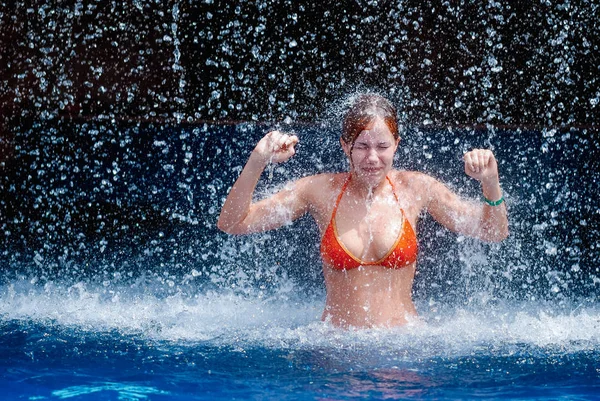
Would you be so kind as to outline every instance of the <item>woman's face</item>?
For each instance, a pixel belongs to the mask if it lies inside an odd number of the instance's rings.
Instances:
[[[341,140],[344,151],[351,161],[351,166],[352,170],[358,177],[374,184],[376,184],[385,178],[386,174],[392,169],[393,159],[400,139],[395,139],[385,122],[382,118],[376,117],[372,124],[360,133],[356,139],[353,146]]]

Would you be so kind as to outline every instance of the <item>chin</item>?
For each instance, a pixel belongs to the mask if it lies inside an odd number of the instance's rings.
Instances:
[[[385,177],[386,173],[385,169],[376,169],[378,170],[370,171],[362,170],[358,171],[358,175],[365,181],[377,183],[378,182]]]

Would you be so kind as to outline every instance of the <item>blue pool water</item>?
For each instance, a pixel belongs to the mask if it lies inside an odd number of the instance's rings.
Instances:
[[[490,309],[442,308],[422,313],[422,321],[403,328],[388,330],[342,331],[319,321],[323,300],[317,296],[311,299],[291,295],[287,290],[267,297],[238,295],[224,292],[170,295],[166,297],[128,286],[121,288],[80,284],[68,287],[50,283],[42,287],[20,280],[3,285],[0,291],[0,361],[2,400],[169,400],[270,399],[297,400],[394,399],[406,398],[423,399],[598,399],[600,391],[600,312],[595,305],[570,305],[557,310],[556,306],[540,304],[499,304]]]

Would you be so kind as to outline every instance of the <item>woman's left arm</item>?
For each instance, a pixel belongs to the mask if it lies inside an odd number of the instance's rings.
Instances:
[[[437,180],[432,179],[427,189],[428,197],[427,207],[430,214],[439,222],[450,230],[486,241],[493,242],[500,242],[508,236],[508,225],[507,212],[500,187],[497,163],[492,151],[484,149],[476,149],[464,154],[465,173],[480,182],[485,200],[483,203],[474,203],[462,199]]]

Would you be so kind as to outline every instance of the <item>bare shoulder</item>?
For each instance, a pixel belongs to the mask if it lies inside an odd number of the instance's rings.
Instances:
[[[393,171],[390,175],[396,189],[396,191],[402,201],[407,202],[402,206],[410,213],[415,216],[419,215],[423,209],[427,207],[432,198],[432,191],[436,187],[437,180],[431,176],[417,171]]]
[[[425,190],[429,188],[432,184],[436,182],[435,178],[431,177],[431,176],[421,172],[415,171],[395,170],[391,172],[390,177],[395,185],[398,186],[412,189],[413,190]]]
[[[322,231],[329,220],[328,220],[336,198],[340,191],[347,177],[347,173],[325,173],[304,177],[296,181],[295,185],[301,196],[306,204],[307,208],[319,226]]]
[[[307,197],[315,203],[319,201],[324,201],[334,193],[339,190],[347,176],[347,173],[323,173],[321,174],[313,175],[304,177],[296,181],[295,184],[296,188],[302,192]]]

